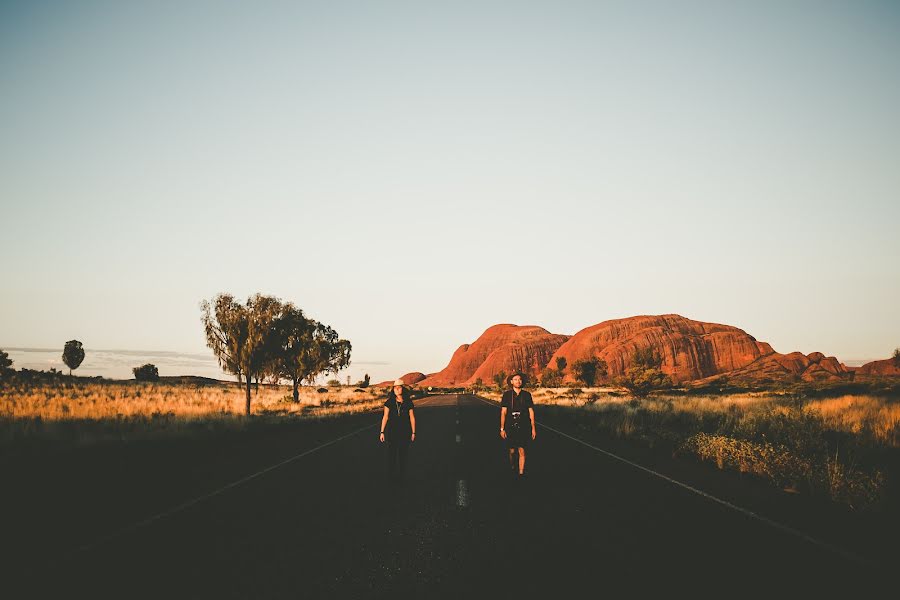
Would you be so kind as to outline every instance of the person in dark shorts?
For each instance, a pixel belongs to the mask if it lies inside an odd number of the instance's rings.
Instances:
[[[512,388],[504,392],[501,402],[500,427],[500,435],[506,441],[509,452],[510,469],[520,477],[524,476],[526,456],[526,450],[530,441],[536,439],[536,425],[533,400],[531,394],[522,388],[524,381],[524,376],[520,373],[514,373],[507,378],[507,383]]]
[[[384,405],[384,409],[379,439],[382,443],[387,442],[388,456],[388,476],[390,481],[395,482],[402,481],[405,473],[408,452],[410,443],[414,441],[416,428],[413,403],[409,393],[406,389],[402,380],[396,379]]]

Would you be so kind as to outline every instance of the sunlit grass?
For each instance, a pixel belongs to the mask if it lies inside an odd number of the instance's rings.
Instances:
[[[532,390],[535,403],[542,406],[574,409],[557,414],[571,414],[577,427],[597,430],[617,438],[635,440],[647,445],[669,448],[677,455],[691,455],[726,469],[759,476],[788,491],[827,495],[836,501],[854,507],[870,506],[882,499],[885,488],[885,460],[895,460],[900,443],[900,400],[864,395],[846,395],[834,398],[805,400],[783,394],[751,393],[728,395],[666,395],[637,400],[607,388],[579,389],[557,388]],[[500,392],[490,391],[482,394],[499,401]]]
[[[82,443],[105,440],[141,439],[163,435],[184,435],[203,430],[239,430],[249,425],[245,415],[245,390],[235,384],[199,385],[164,383],[67,381],[63,382],[11,383],[0,387],[0,445],[19,441],[66,440]],[[251,411],[254,419],[321,418],[372,410],[381,404],[380,391],[371,388],[358,391],[353,388],[328,388],[328,393],[319,393],[316,388],[301,388],[299,402],[293,403],[290,388],[281,386],[261,386],[252,392]]]

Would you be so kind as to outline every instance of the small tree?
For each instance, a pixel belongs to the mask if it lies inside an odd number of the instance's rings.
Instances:
[[[133,372],[134,376],[137,381],[159,381],[159,374],[158,369],[155,365],[148,363],[138,367],[133,368]]]
[[[82,363],[85,357],[85,352],[82,343],[77,340],[71,340],[66,342],[62,356],[63,361],[70,369],[69,375],[72,376],[72,370],[76,370]]]
[[[339,387],[342,385],[341,384],[340,380],[336,379],[331,379],[327,381],[327,385],[331,387]]]
[[[626,370],[625,375],[618,379],[618,383],[627,389],[631,395],[640,398],[646,397],[653,391],[667,388],[672,386],[671,378],[660,370],[662,360],[652,347],[637,349],[633,352],[631,359],[631,366]]]
[[[588,387],[593,387],[597,380],[605,378],[608,372],[608,366],[605,361],[596,357],[592,357],[587,359],[576,360],[571,367],[576,380]]]
[[[357,387],[361,388],[365,388],[369,387],[370,383],[370,378],[369,374],[366,373],[364,376],[363,380],[362,380],[357,383]]]
[[[550,368],[549,367],[542,370],[540,382],[542,387],[559,387],[562,383],[562,374],[559,370]]]
[[[504,370],[499,372],[495,373],[492,379],[496,385],[499,391],[504,391],[506,387],[506,380],[507,376]]]
[[[567,366],[567,359],[562,356],[555,358],[556,369],[562,376]]]
[[[894,350],[892,357],[894,365],[900,367],[900,347],[899,347]]]
[[[12,370],[13,361],[8,356],[7,352],[0,350],[0,376]]]

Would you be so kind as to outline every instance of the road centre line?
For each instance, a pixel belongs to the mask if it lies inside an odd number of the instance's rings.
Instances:
[[[847,559],[862,565],[871,566],[871,561],[844,549],[813,537],[801,531],[780,523],[747,509],[722,499],[634,462],[624,458],[542,423],[538,423],[538,426],[554,432],[559,435],[654,476],[746,516],[756,520],[784,533],[791,535],[809,543],[837,554]],[[494,408],[500,405],[477,396],[475,397]]]
[[[461,479],[457,481],[457,507],[464,508],[468,506],[468,494],[466,481]]]

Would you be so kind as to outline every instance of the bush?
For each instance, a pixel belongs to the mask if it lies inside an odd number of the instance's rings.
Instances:
[[[628,390],[632,396],[641,398],[649,395],[652,391],[666,389],[672,387],[671,378],[660,370],[662,359],[652,348],[635,349],[631,359],[631,366],[626,370],[625,375],[618,379],[617,383]]]
[[[892,357],[895,366],[900,366],[900,347],[899,347],[894,350]]]
[[[580,360],[575,361],[572,366],[572,371],[576,380],[588,387],[593,387],[595,383],[598,379],[606,379],[608,372],[608,366],[605,360],[594,357]]]
[[[317,393],[323,394],[324,393],[328,393],[328,388],[321,387],[321,388],[316,389]]]
[[[8,354],[4,351],[0,350],[0,376],[8,371],[12,370],[13,360],[9,359]]]
[[[152,364],[148,363],[138,367],[133,368],[133,372],[134,376],[137,381],[159,381],[159,375],[158,368]]]
[[[332,379],[327,381],[327,385],[331,387],[339,387],[342,385],[341,384],[340,380],[336,379]]]
[[[562,376],[561,371],[547,367],[542,372],[540,382],[541,386],[550,388],[559,387],[562,382]]]

